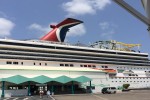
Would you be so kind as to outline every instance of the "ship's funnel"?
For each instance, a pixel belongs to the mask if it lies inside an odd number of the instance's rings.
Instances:
[[[67,31],[68,33],[69,28],[84,22],[81,21],[76,19],[70,18],[68,18],[58,24],[56,25],[50,25],[51,28],[54,28],[52,30],[40,39],[41,40],[49,41],[60,42],[64,42],[66,35]]]

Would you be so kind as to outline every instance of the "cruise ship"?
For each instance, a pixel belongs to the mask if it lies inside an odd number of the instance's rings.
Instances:
[[[122,84],[130,84],[130,88],[134,89],[137,88],[150,88],[150,62],[148,57],[148,53],[143,53],[139,51],[140,44],[129,44],[118,42],[114,40],[106,41],[97,41],[92,44],[88,46],[80,43],[72,44],[66,43],[64,42],[66,34],[69,28],[84,22],[72,18],[68,18],[56,25],[51,25],[52,30],[47,34],[39,40],[26,40],[26,41],[6,39],[0,39],[0,83],[1,87],[0,93],[2,97],[6,96],[25,95],[31,95],[38,94],[38,91],[42,89],[45,91],[49,89],[56,94],[71,93],[78,93],[85,92],[100,93],[102,88],[110,86],[115,87],[118,89],[124,85]]]

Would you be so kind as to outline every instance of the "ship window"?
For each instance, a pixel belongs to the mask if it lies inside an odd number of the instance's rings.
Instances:
[[[65,66],[69,66],[69,64],[65,64]]]
[[[94,65],[91,66],[94,68],[96,68],[96,66]]]
[[[108,68],[108,66],[105,66],[105,68]]]
[[[88,67],[91,67],[91,65],[88,65]]]
[[[84,65],[84,67],[87,67],[87,65]]]
[[[45,63],[45,66],[47,66],[47,63]]]
[[[101,67],[104,68],[104,66]]]
[[[21,62],[21,65],[23,65],[23,62]]]
[[[13,64],[18,64],[18,62],[13,62]]]
[[[60,64],[60,66],[64,66],[64,64]]]
[[[38,64],[41,65],[41,63]]]
[[[83,67],[83,65],[80,65],[80,67]]]
[[[34,64],[35,66],[35,63]]]
[[[12,62],[10,61],[5,62],[8,64],[12,64]]]
[[[71,64],[70,63],[70,67],[73,67],[75,65]]]

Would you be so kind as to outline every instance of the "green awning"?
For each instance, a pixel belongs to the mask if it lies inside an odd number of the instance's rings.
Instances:
[[[32,78],[31,77],[31,81],[33,81],[39,83],[46,83],[52,81],[53,79],[43,75],[39,76],[36,77]]]
[[[54,81],[62,83],[66,83],[72,81],[72,78],[68,77],[64,75],[56,78],[54,78]]]
[[[20,84],[25,82],[30,81],[30,79],[20,75],[16,75],[11,77],[1,79],[4,81],[5,81],[17,84]]]
[[[92,79],[89,78],[84,76],[80,76],[80,77],[75,78],[72,80],[78,82],[83,83],[88,82],[92,80]]]
[[[59,77],[53,78],[52,78],[42,75],[32,78],[28,78],[20,75],[14,75],[16,76],[12,76],[7,78],[1,78],[0,81],[4,81],[13,83],[18,84],[20,84],[26,82],[31,81],[43,84],[44,83],[45,83],[49,82],[54,81],[65,84],[66,83],[73,81],[80,82],[78,83],[83,83],[91,81],[93,79],[87,78],[89,77],[82,76],[75,78],[71,78],[64,75]]]

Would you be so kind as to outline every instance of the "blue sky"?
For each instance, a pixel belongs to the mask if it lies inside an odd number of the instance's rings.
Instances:
[[[49,25],[51,24],[55,24],[59,22],[68,17],[70,17],[78,19],[84,21],[84,23],[71,29],[69,33],[67,35],[66,41],[73,43],[79,41],[83,43],[87,44],[100,40],[116,40],[121,42],[142,44],[141,51],[150,53],[150,48],[149,44],[150,42],[150,38],[149,34],[146,29],[147,29],[147,26],[116,4],[111,0],[0,0],[0,38],[7,38],[23,40],[26,39],[38,39],[48,32],[50,30]],[[140,0],[126,0],[127,2],[133,6],[142,13],[145,14],[145,12],[141,4]]]

